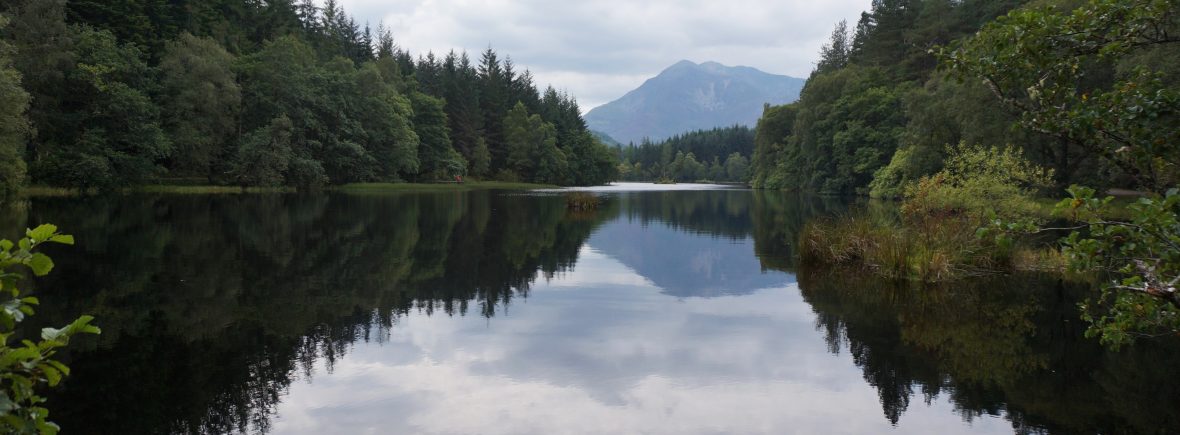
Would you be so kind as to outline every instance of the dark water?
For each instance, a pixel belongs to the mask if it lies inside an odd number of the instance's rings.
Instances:
[[[268,432],[283,433],[1180,433],[1180,349],[1175,340],[1152,342],[1113,354],[1084,338],[1076,307],[1087,291],[1050,277],[1025,275],[928,288],[883,283],[852,271],[797,270],[792,261],[794,235],[806,220],[844,210],[839,201],[742,190],[614,191],[596,213],[570,213],[558,194],[494,192],[368,195],[137,195],[108,198],[39,198],[11,207],[0,222],[6,236],[41,222],[54,222],[77,237],[78,246],[50,249],[59,269],[36,285],[43,304],[35,321],[61,324],[82,312],[96,315],[102,337],[79,341],[67,355],[75,372],[51,397],[52,418],[70,433]]]

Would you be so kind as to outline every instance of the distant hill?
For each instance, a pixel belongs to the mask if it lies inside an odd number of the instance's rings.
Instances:
[[[601,142],[609,146],[613,147],[622,145],[621,143],[612,137],[608,134],[602,131],[590,130],[590,133],[597,139]]]
[[[685,60],[674,64],[617,100],[592,109],[585,117],[590,128],[606,134],[622,143],[638,143],[645,137],[657,141],[688,131],[740,124],[754,126],[761,114],[765,103],[785,104],[796,100],[805,80],[787,76],[770,74],[745,66],[730,67],[714,62],[695,63]]]

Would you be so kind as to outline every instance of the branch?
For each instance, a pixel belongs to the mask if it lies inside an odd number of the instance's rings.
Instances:
[[[1136,268],[1143,277],[1144,283],[1140,286],[1115,285],[1110,288],[1142,293],[1161,299],[1169,303],[1174,307],[1180,310],[1180,299],[1176,291],[1175,284],[1180,281],[1180,275],[1169,283],[1165,283],[1159,275],[1157,271],[1158,262],[1154,265],[1148,265],[1147,262],[1140,260],[1135,261]]]

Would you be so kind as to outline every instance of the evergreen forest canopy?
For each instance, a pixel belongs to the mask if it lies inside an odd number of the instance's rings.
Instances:
[[[875,0],[853,29],[838,23],[797,103],[767,108],[758,124],[751,185],[756,187],[886,197],[900,196],[906,186],[941,169],[949,145],[1017,146],[1034,163],[1053,170],[1058,188],[1074,184],[1141,189],[1158,193],[1177,182],[1176,100],[1170,98],[1180,77],[1180,47],[1172,43],[1180,33],[1174,1],[1097,2],[1086,9],[1099,15],[1071,18],[1081,28],[1074,39],[1069,17],[1088,2],[1072,0]],[[1125,86],[1164,91],[1158,99],[1132,95]],[[1127,17],[1137,11],[1160,11],[1154,17]],[[981,29],[992,28],[980,40],[968,38]],[[1144,144],[1128,142],[1134,137],[1153,136]],[[1134,121],[1119,113],[1142,113]],[[953,51],[962,44],[967,51]],[[1028,65],[1027,71],[1012,65]]]
[[[396,45],[388,29],[361,26],[333,0],[320,7],[311,1],[195,0],[15,0],[0,9],[0,101],[0,191],[13,191],[27,182],[63,187],[110,189],[156,181],[309,188],[353,182],[451,179],[459,175],[556,184],[598,185],[615,178],[616,155],[591,135],[573,98],[550,87],[540,92],[530,74],[488,48],[477,61],[454,51],[441,58],[429,53],[416,59]]]
[[[749,163],[754,147],[754,130],[741,124],[729,127],[699,130],[674,136],[659,143],[653,143],[646,139],[638,145],[631,144],[621,148],[622,161],[618,171],[620,179],[631,181],[650,181],[654,180],[677,181],[696,181],[700,180],[738,182],[748,182]]]

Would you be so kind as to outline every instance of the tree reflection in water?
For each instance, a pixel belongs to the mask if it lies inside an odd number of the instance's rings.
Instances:
[[[878,393],[886,420],[897,425],[917,394],[926,402],[945,394],[966,421],[982,415],[1004,415],[1018,432],[1151,432],[1180,428],[1180,383],[1161,361],[1180,361],[1176,340],[1153,342],[1112,354],[1083,337],[1076,306],[1087,289],[1040,274],[988,278],[934,288],[883,282],[847,271],[797,270],[793,261],[796,233],[808,219],[843,211],[846,201],[760,191],[717,191],[616,193],[595,213],[570,213],[560,195],[523,195],[492,192],[368,195],[139,195],[85,198],[38,198],[11,206],[0,222],[5,234],[48,221],[78,236],[78,246],[50,252],[62,267],[38,286],[44,306],[35,320],[54,325],[84,312],[96,315],[105,333],[72,349],[74,374],[52,398],[55,422],[95,433],[231,432],[268,429],[275,410],[292,382],[311,379],[319,361],[329,370],[358,343],[383,342],[404,315],[495,316],[529,292],[536,279],[549,279],[572,269],[580,251],[595,231],[618,231],[624,239],[636,233],[604,227],[617,220],[653,224],[725,241],[750,240],[761,268],[797,274],[799,288],[831,353],[849,355]],[[640,251],[638,259],[676,248],[663,245]],[[715,296],[685,287],[675,297]],[[707,280],[683,269],[681,280]],[[725,290],[726,295],[748,294],[744,287]],[[761,282],[729,280],[754,289]],[[623,240],[601,249],[624,249]]]

